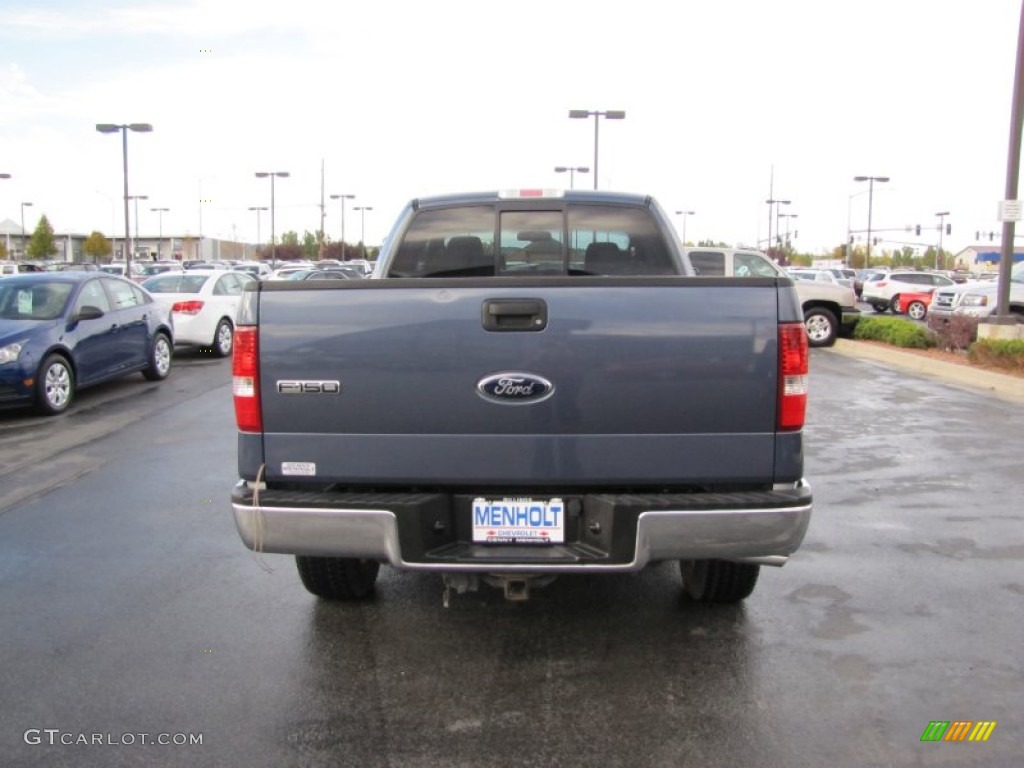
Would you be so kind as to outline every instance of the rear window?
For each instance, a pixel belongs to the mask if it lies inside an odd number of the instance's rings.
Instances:
[[[400,244],[389,273],[391,277],[509,276],[522,275],[674,275],[679,273],[649,212],[645,209],[603,205],[569,205],[566,210],[501,210],[491,205],[421,211],[416,217]]]

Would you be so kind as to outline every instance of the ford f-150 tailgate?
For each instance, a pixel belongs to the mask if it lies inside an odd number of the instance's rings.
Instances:
[[[259,392],[262,414],[262,462],[267,481],[291,477],[358,485],[439,485],[561,488],[598,483],[605,487],[663,487],[695,483],[766,484],[799,479],[799,458],[787,455],[786,433],[777,431],[778,289],[775,280],[727,281],[673,277],[624,281],[609,291],[608,279],[595,279],[592,286],[578,279],[333,281],[319,284],[266,283],[259,287]]]

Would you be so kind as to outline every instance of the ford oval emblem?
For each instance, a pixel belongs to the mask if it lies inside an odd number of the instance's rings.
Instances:
[[[481,396],[490,401],[505,404],[523,404],[540,402],[551,396],[554,392],[554,385],[546,379],[535,374],[519,372],[503,372],[488,376],[480,380],[477,385],[477,391]]]

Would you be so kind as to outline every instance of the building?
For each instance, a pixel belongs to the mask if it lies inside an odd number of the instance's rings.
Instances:
[[[135,244],[134,258],[142,260],[197,260],[208,261],[231,260],[256,260],[257,245],[230,241],[205,236],[200,238],[188,234],[182,235],[169,234],[162,237],[152,236],[140,236]],[[55,233],[54,239],[57,250],[52,259],[59,262],[77,262],[92,261],[82,250],[89,233]],[[3,242],[9,259],[20,260],[25,258],[22,245],[23,239],[26,247],[33,233],[26,230],[23,234],[21,225],[9,219],[0,221],[0,238]],[[123,238],[108,238],[112,244],[111,259],[121,259],[123,252]]]
[[[998,272],[1001,255],[1000,247],[994,244],[986,245],[978,245],[970,246],[957,253],[954,258],[954,269],[972,272]],[[1014,263],[1024,261],[1024,247],[1015,247],[1013,258]]]

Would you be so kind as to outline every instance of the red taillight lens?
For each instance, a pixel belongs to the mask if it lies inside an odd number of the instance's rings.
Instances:
[[[233,399],[238,430],[244,432],[262,432],[262,421],[259,392],[258,349],[258,329],[254,326],[240,326],[235,329],[232,364]]]
[[[800,323],[780,324],[778,333],[779,355],[778,430],[783,431],[796,431],[802,429],[805,420],[808,386],[809,356],[807,335],[805,326]]]
[[[204,305],[203,301],[194,300],[175,302],[172,306],[172,312],[191,315],[195,315],[199,313]]]

